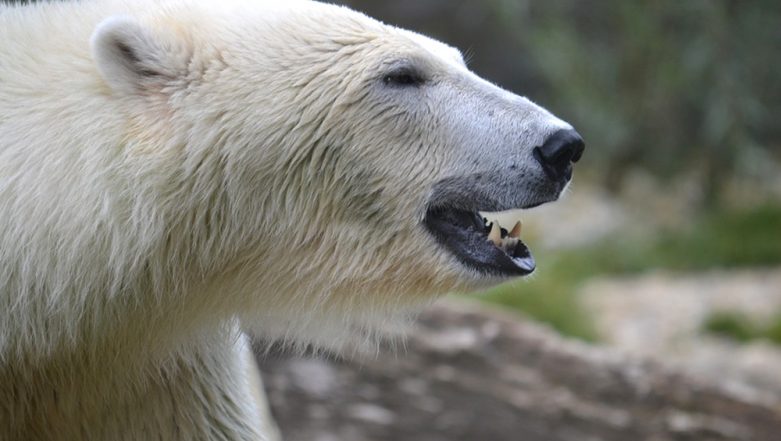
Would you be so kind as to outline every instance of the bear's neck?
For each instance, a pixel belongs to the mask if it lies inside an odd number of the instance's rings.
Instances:
[[[123,348],[116,346],[109,352],[67,354],[51,360],[49,364],[33,368],[3,367],[0,371],[0,396],[11,397],[0,409],[0,439],[48,440],[107,439],[117,440],[156,439],[179,440],[215,439],[258,440],[259,436],[255,428],[247,426],[247,421],[259,421],[258,415],[245,415],[249,411],[256,410],[244,370],[250,348],[235,326],[214,333],[210,338],[182,346],[165,360],[147,362],[120,357]]]

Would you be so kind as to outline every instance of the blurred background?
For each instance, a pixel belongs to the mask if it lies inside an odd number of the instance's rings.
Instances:
[[[565,337],[656,360],[716,385],[731,384],[735,390],[761,392],[778,413],[781,391],[781,71],[781,2],[774,0],[600,1],[462,0],[347,0],[339,2],[388,23],[433,36],[463,50],[471,70],[503,87],[533,100],[575,126],[587,143],[586,155],[576,168],[574,183],[562,202],[525,213],[526,241],[535,253],[539,267],[533,277],[469,297],[485,304],[498,305],[523,320],[541,323]],[[744,439],[734,433],[720,437],[710,435],[685,439]],[[624,434],[615,439],[678,439]],[[570,439],[549,433],[539,439]],[[392,418],[378,410],[368,417]],[[603,433],[587,439],[613,439]]]

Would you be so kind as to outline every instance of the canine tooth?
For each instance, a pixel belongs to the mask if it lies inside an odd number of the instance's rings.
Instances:
[[[514,238],[519,238],[521,233],[522,228],[522,224],[520,220],[519,219],[509,234],[509,237]]]
[[[488,235],[488,240],[489,240],[494,243],[495,246],[500,247],[502,242],[501,234],[500,232],[500,228],[497,223],[493,223],[490,231]]]

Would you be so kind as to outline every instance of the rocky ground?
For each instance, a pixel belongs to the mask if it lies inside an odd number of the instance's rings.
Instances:
[[[781,348],[766,341],[755,341],[743,344],[703,333],[703,324],[712,314],[723,312],[738,313],[756,323],[766,322],[781,310],[781,268],[776,269],[716,271],[699,274],[676,274],[660,272],[633,278],[592,280],[581,291],[581,298],[594,319],[603,342],[628,353],[662,360],[693,375],[705,377],[727,384],[734,388],[749,388],[781,398]]]
[[[379,355],[355,361],[275,355],[259,357],[272,410],[287,441],[423,441],[488,440],[497,441],[672,440],[777,441],[781,432],[781,401],[748,389],[739,390],[683,373],[677,369],[612,350],[569,341],[540,326],[479,307],[449,302],[441,303],[426,313],[409,339],[406,350],[399,352],[381,351]]]

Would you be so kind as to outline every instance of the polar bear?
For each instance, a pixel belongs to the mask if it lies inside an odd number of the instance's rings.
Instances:
[[[100,0],[0,6],[0,440],[239,440],[262,439],[258,405],[250,389],[251,357],[243,332],[249,329],[266,339],[337,349],[369,341],[442,293],[467,290],[530,273],[536,265],[517,228],[485,223],[482,212],[528,208],[557,199],[572,177],[572,165],[583,152],[583,142],[571,126],[530,101],[494,86],[469,71],[457,50],[427,37],[387,25],[345,8],[308,1]]]

